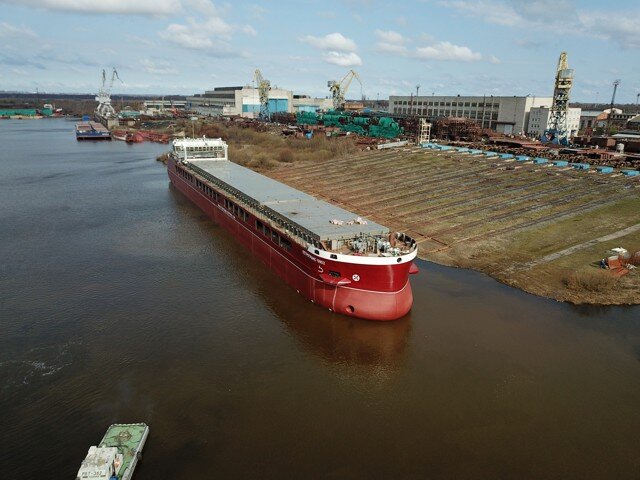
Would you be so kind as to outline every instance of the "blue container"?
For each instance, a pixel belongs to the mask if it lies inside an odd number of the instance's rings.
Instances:
[[[502,159],[509,159],[514,158],[514,156],[513,154],[503,153],[498,156]]]
[[[534,164],[544,164],[548,163],[548,159],[540,157],[537,157],[533,159]]]
[[[490,157],[499,155],[495,152],[491,151],[487,151],[483,152],[485,156]]]
[[[471,149],[470,148],[469,153],[473,155],[481,154],[483,153],[482,150],[476,149]]]
[[[555,160],[551,162],[557,167],[567,167],[568,165],[568,161],[560,160]]]
[[[520,162],[529,161],[530,159],[530,157],[529,156],[519,155],[521,156],[516,156],[516,160]]]
[[[583,163],[575,163],[571,164],[572,167],[578,170],[589,170],[590,166],[589,164]]]
[[[458,147],[457,150],[459,152],[463,152],[461,153],[468,152],[469,152],[469,148],[465,147]]]
[[[596,168],[598,172],[605,174],[608,174],[613,172],[613,167],[607,166],[597,166]]]
[[[636,176],[640,175],[640,171],[634,170],[623,170],[622,173],[626,176]]]

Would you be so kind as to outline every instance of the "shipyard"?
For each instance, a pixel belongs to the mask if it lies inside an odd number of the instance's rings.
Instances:
[[[4,149],[0,164],[0,305],[0,442],[4,444],[2,471],[7,478],[47,477],[111,480],[222,478],[467,479],[502,478],[633,479],[639,473],[640,377],[640,32],[633,22],[640,12],[635,2],[476,0],[449,2],[307,2],[303,4],[174,0],[131,3],[106,0],[99,5],[36,0],[0,4],[0,140]]]

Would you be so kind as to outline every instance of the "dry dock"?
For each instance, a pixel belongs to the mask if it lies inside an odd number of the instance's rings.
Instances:
[[[577,303],[598,303],[611,304],[640,303],[639,276],[635,271],[623,278],[596,286],[577,286],[570,281],[572,273],[585,271],[590,275],[606,274],[593,266],[609,248],[621,245],[631,250],[640,248],[640,182],[637,178],[577,170],[573,168],[450,152],[434,151],[415,147],[398,150],[370,151],[320,162],[299,162],[280,166],[267,174],[294,187],[335,203],[418,239],[420,256],[434,262],[480,270],[501,281],[536,294]]]

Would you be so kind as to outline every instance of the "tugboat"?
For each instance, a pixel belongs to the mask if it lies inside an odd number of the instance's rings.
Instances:
[[[83,461],[77,475],[76,480],[130,480],[141,454],[149,432],[149,427],[143,423],[136,423],[132,424],[114,424],[110,426],[98,446],[91,446],[86,457]]]

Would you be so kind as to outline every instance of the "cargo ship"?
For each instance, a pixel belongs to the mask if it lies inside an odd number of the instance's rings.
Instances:
[[[130,480],[141,454],[149,432],[149,427],[143,423],[136,423],[132,424],[114,424],[110,426],[98,446],[90,446],[86,458],[82,461],[81,466],[77,474],[77,480],[88,479],[103,480]]]
[[[90,121],[77,122],[75,129],[77,140],[111,140],[111,135],[107,128],[98,122]]]
[[[419,271],[414,263],[417,253],[417,245],[414,239],[403,233],[391,232],[385,227],[229,161],[227,144],[221,139],[203,138],[174,139],[167,164],[170,182],[213,220],[231,233],[237,241],[299,293],[312,302],[341,314],[372,320],[395,320],[407,314],[411,308],[413,299],[409,276]]]

